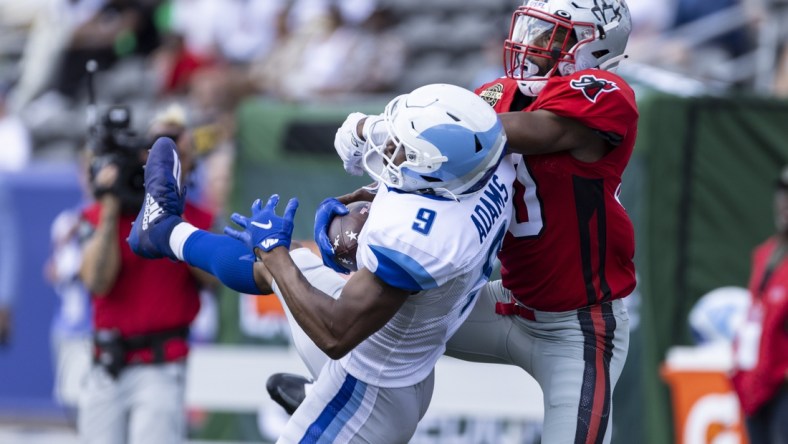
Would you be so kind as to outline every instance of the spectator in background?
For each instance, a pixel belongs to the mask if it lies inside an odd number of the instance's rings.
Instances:
[[[59,63],[75,29],[95,14],[103,2],[102,0],[90,1],[52,0],[42,4],[33,19],[28,37],[26,41],[20,66],[21,71],[20,80],[13,92],[12,102],[14,111],[20,111],[28,106],[34,100],[49,90],[53,80],[57,74]]]
[[[10,209],[11,199],[0,180],[0,344],[6,343],[10,338],[12,330],[12,307],[15,294],[18,289],[16,264],[18,263],[18,223]],[[6,101],[11,84],[0,79],[0,173],[21,171],[28,164],[32,156],[32,147],[30,135],[27,129],[18,117],[10,112]]]
[[[19,117],[11,111],[8,100],[9,95],[11,88],[10,82],[0,80],[0,172],[6,171],[18,171],[25,167],[30,161],[32,157],[33,151],[31,136],[27,128]]]
[[[8,343],[11,337],[13,324],[12,316],[14,299],[18,290],[18,285],[16,277],[18,273],[16,266],[19,248],[17,241],[18,235],[18,224],[12,213],[10,197],[1,179],[0,182],[0,346]]]
[[[348,1],[326,0],[297,0],[284,9],[280,17],[280,43],[270,55],[254,64],[250,71],[250,82],[256,92],[288,100],[301,100],[355,94],[389,92],[404,68],[405,46],[402,40],[392,29],[396,19],[393,11],[376,0],[356,0]]]
[[[85,225],[80,223],[82,210],[93,202],[87,178],[87,159],[85,155],[78,156],[79,182],[83,192],[82,199],[76,206],[61,211],[52,222],[50,229],[51,253],[44,266],[44,275],[58,297],[58,307],[51,324],[51,345],[53,356],[55,381],[53,388],[55,400],[69,410],[76,407],[77,390],[87,371],[90,361],[90,348],[92,329],[92,314],[89,293],[79,279],[79,271],[82,260],[82,248],[87,234]]]
[[[199,291],[201,286],[212,283],[204,273],[168,260],[146,261],[132,253],[126,241],[138,208],[144,198],[144,190],[139,182],[118,180],[131,173],[139,174],[148,150],[140,149],[140,163],[126,165],[110,162],[98,168],[91,182],[97,201],[82,212],[81,222],[87,233],[79,275],[92,297],[94,334],[93,363],[80,393],[78,427],[83,442],[106,444],[118,443],[181,442],[185,437],[184,391],[185,387],[185,361],[189,348],[189,326],[199,311]],[[189,135],[169,122],[155,121],[148,135],[171,145],[176,138],[178,151],[184,156],[183,173],[190,171],[190,145],[186,141]],[[205,229],[211,228],[212,215],[187,202],[184,213],[191,222]]]
[[[676,11],[672,25],[674,27],[678,27],[695,21],[712,14],[740,4],[742,0],[677,0],[675,9]],[[749,37],[746,30],[742,29],[737,29],[720,37],[713,42],[715,46],[723,50],[733,57],[741,55],[748,51],[750,47]]]
[[[327,0],[293,0],[287,2],[277,18],[276,26],[278,38],[278,43],[267,56],[254,62],[250,68],[249,81],[255,92],[274,97],[290,98],[292,93],[286,89],[291,87],[289,77],[299,71],[305,53],[310,46],[316,45],[328,39],[331,33],[336,27],[336,14],[331,13],[327,4]]]
[[[749,286],[752,302],[743,324],[737,334],[734,346],[734,370],[732,381],[743,408],[750,444],[788,444],[788,255],[788,166],[783,169],[777,182],[774,197],[775,234],[756,248],[753,254]]]
[[[105,0],[90,17],[75,28],[61,58],[54,80],[53,88],[57,93],[70,100],[76,99],[79,93],[84,91],[84,81],[86,74],[85,65],[90,60],[97,60],[100,69],[105,70],[114,66],[121,58],[134,54],[146,56],[159,46],[159,38],[153,22],[155,1],[109,0]],[[88,0],[78,0],[82,2],[91,2]]]
[[[401,37],[392,30],[397,23],[397,17],[394,11],[389,7],[381,5],[378,0],[358,0],[354,2],[340,2],[342,12],[350,24],[357,23],[360,27],[356,45],[350,56],[349,64],[345,66],[345,73],[353,82],[342,87],[346,93],[360,92],[365,93],[382,93],[391,91],[404,70],[404,66],[407,55],[407,50]],[[353,3],[366,3],[364,11],[369,10],[366,14],[355,17],[348,10]]]
[[[395,22],[393,11],[377,4],[377,0],[357,0],[351,5],[341,2],[331,3],[329,7],[331,28],[326,38],[306,48],[298,65],[292,75],[286,78],[290,85],[285,89],[295,98],[330,97],[339,95],[388,92],[400,75],[404,67],[405,49],[403,40],[390,30]]]
[[[36,18],[23,55],[21,82],[14,96],[14,110],[21,110],[38,98],[40,107],[30,113],[34,114],[51,109],[61,109],[70,105],[84,92],[85,63],[89,60],[97,60],[100,70],[110,69],[120,58],[133,54],[145,56],[152,52],[159,44],[158,34],[153,22],[153,16],[159,0],[138,1],[126,0],[50,0],[44,5]]]
[[[78,276],[82,258],[82,243],[84,234],[80,228],[80,208],[68,208],[57,215],[52,224],[50,232],[51,236],[52,253],[45,266],[45,275],[59,298],[59,307],[52,322],[51,333],[55,377],[54,390],[55,399],[62,405],[67,405],[75,398],[73,393],[68,392],[69,388],[79,386],[73,382],[81,380],[85,372],[85,366],[90,360],[90,340],[92,331],[90,298],[88,293]]]
[[[153,59],[155,68],[160,78],[162,95],[183,94],[206,96],[221,107],[232,108],[252,90],[248,80],[248,70],[251,63],[267,56],[279,39],[279,18],[288,0],[234,0],[219,2],[212,0],[175,0],[172,4],[169,24],[164,43]]]

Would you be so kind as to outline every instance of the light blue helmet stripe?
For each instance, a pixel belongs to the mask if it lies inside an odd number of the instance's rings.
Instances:
[[[370,248],[375,255],[378,261],[378,266],[374,273],[378,277],[391,286],[412,291],[420,291],[437,287],[437,283],[427,270],[422,267],[421,264],[409,256],[398,251],[380,246],[370,245]]]
[[[448,157],[450,161],[443,164],[434,172],[426,173],[417,173],[407,168],[403,169],[403,174],[418,177],[425,175],[433,176],[447,182],[464,176],[474,172],[479,166],[485,164],[485,160],[489,155],[503,131],[500,120],[496,120],[494,125],[485,132],[475,132],[463,126],[456,124],[445,124],[432,127],[421,133],[420,138],[439,148],[444,156]],[[482,149],[477,153],[474,135],[479,139]]]

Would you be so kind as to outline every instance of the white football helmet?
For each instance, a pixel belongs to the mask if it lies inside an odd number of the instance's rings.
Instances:
[[[384,118],[377,124],[386,126],[388,137],[384,140],[371,140],[363,159],[364,168],[371,177],[392,188],[408,192],[416,192],[456,198],[463,195],[474,193],[483,187],[496,168],[505,153],[506,138],[502,124],[493,108],[473,92],[457,86],[445,84],[433,84],[419,88],[410,93],[396,97],[385,107]]]
[[[624,0],[528,0],[513,13],[509,35],[504,44],[504,67],[507,77],[517,80],[523,95],[536,96],[542,89],[548,78],[558,71],[562,75],[568,75],[584,69],[595,68],[610,70],[615,69],[624,54],[631,28],[630,12]]]
[[[714,289],[705,294],[695,303],[690,312],[688,318],[691,332],[695,341],[698,345],[721,341],[729,342],[733,341],[736,333],[744,323],[751,301],[750,292],[746,288],[734,286],[726,286]]]

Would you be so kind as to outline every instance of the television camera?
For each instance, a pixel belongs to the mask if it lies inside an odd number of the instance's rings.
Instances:
[[[144,176],[145,150],[150,147],[147,141],[132,129],[132,113],[127,105],[110,105],[99,120],[96,116],[96,107],[92,83],[96,65],[89,62],[87,66],[89,93],[88,120],[88,142],[87,147],[91,155],[89,171],[91,188],[96,199],[110,192],[119,198],[124,211],[137,211],[144,201]],[[111,186],[102,186],[94,183],[98,172],[107,165],[115,165],[118,171],[117,179]]]

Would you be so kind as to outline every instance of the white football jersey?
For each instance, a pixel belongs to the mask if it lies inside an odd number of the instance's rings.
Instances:
[[[366,268],[391,286],[413,291],[406,302],[388,323],[342,358],[341,363],[350,374],[369,384],[392,388],[408,386],[419,382],[428,376],[438,359],[445,352],[445,344],[469,314],[476,300],[477,293],[488,280],[510,220],[512,203],[512,184],[516,175],[510,156],[506,156],[485,187],[479,192],[456,201],[438,197],[405,193],[382,186],[373,202],[368,219],[360,234],[357,261],[360,268]]]

